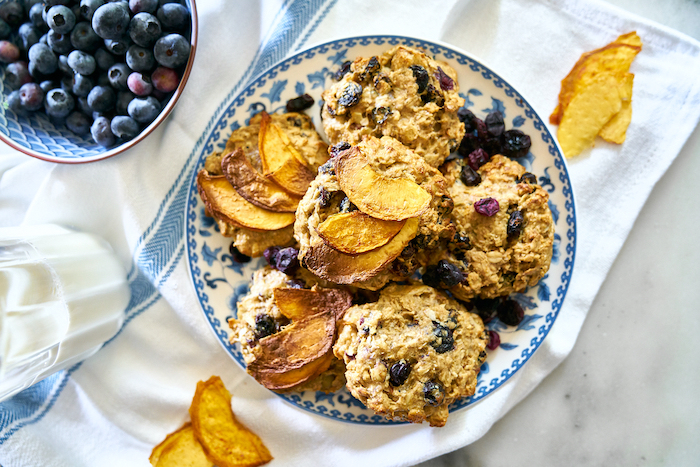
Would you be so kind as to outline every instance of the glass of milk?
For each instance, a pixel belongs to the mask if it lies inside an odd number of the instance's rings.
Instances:
[[[130,296],[125,269],[106,241],[95,235],[76,231],[57,225],[43,225],[0,228],[0,401],[10,397],[57,371],[67,368],[92,355],[100,349],[103,343],[115,335],[121,327]]]

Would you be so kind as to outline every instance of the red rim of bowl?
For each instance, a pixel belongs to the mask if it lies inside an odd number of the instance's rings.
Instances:
[[[94,162],[106,159],[121,153],[131,148],[151,134],[169,115],[183,92],[192,69],[196,53],[198,33],[198,18],[195,0],[188,0],[190,8],[191,24],[190,53],[188,61],[179,84],[175,92],[171,97],[165,107],[156,119],[143,130],[133,139],[97,155],[85,158],[71,159],[64,159],[48,156],[34,151],[18,144],[13,140],[4,134],[0,133],[0,140],[15,149],[29,156],[50,162],[69,164],[80,164]]]

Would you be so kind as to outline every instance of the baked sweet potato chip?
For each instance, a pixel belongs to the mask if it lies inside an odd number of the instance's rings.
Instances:
[[[304,257],[304,265],[316,275],[332,282],[343,284],[365,281],[375,276],[397,257],[416,235],[418,231],[419,218],[412,218],[407,220],[400,232],[390,241],[378,249],[357,255],[349,255],[336,250],[323,243],[311,248],[310,252]]]
[[[337,177],[340,186],[351,202],[357,206],[359,210],[373,217],[384,220],[399,221],[420,216],[428,207],[431,200],[431,195],[416,183],[408,179],[395,179],[386,177],[374,171],[369,165],[367,160],[356,146],[340,153],[333,159]]]
[[[153,449],[149,460],[152,466],[157,467],[215,467],[213,463],[207,457],[202,446],[197,439],[193,430],[191,423],[186,423],[183,427],[170,434],[158,445]]]
[[[225,177],[238,193],[242,197],[249,202],[264,209],[277,212],[289,212],[294,213],[301,198],[290,194],[273,181],[263,176],[255,169],[246,156],[244,151],[240,148],[223,156],[221,160],[221,169]]]
[[[598,134],[603,140],[617,144],[622,144],[626,138],[626,131],[631,121],[632,115],[632,100],[633,81],[634,75],[631,73],[626,73],[624,78],[621,81],[621,85],[619,89],[621,100],[621,108],[603,127]]]
[[[329,311],[334,314],[336,321],[340,319],[344,313],[346,309],[350,307],[352,303],[352,296],[348,291],[337,289],[306,289],[284,288],[278,288],[273,290],[273,299],[275,304],[283,315],[293,321],[303,319],[321,312]]]
[[[214,217],[237,226],[260,231],[269,231],[278,230],[293,224],[295,219],[294,213],[275,212],[264,209],[250,203],[240,196],[224,176],[211,176],[204,169],[198,173],[197,180],[198,190],[208,212]]]
[[[317,231],[321,237],[328,245],[337,250],[349,254],[359,254],[379,248],[390,241],[401,229],[406,221],[390,221],[374,218],[360,211],[354,211],[347,213],[338,213],[330,216],[318,226]]]
[[[304,195],[315,175],[281,128],[271,122],[271,118],[266,112],[262,116],[260,130],[258,135],[259,141],[258,145],[262,164],[263,175],[273,180],[281,187],[293,195],[300,197]]]
[[[331,351],[335,336],[336,324],[335,313],[331,310],[327,310],[320,313],[295,321],[281,331],[261,339],[256,350],[256,359],[247,366],[247,371],[261,384],[270,390],[279,391],[286,391],[317,376],[329,367],[331,360],[326,357]],[[324,364],[318,361],[323,360]]]
[[[190,409],[193,430],[207,457],[218,467],[253,467],[265,464],[272,460],[272,456],[259,437],[249,430],[238,421],[231,409],[231,395],[218,376],[212,376],[207,382],[198,382],[196,390]]]

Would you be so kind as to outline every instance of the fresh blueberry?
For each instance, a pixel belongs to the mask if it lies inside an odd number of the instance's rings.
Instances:
[[[24,84],[32,81],[31,75],[29,73],[27,63],[22,61],[18,61],[13,63],[8,64],[5,71],[5,77],[4,84],[13,90],[18,89]]]
[[[161,105],[159,101],[153,97],[150,96],[145,98],[134,98],[128,105],[128,114],[135,120],[140,123],[147,124],[151,123],[157,117],[161,110]]]
[[[94,82],[90,77],[77,73],[73,76],[72,85],[72,92],[75,96],[82,97],[87,97],[90,92],[94,86]]]
[[[87,97],[90,108],[96,112],[106,112],[114,108],[116,101],[116,94],[111,87],[98,85],[93,88],[89,93]]]
[[[44,80],[51,79],[52,74],[47,74],[40,72],[38,68],[36,62],[31,62],[31,60],[28,64],[28,70],[30,74],[35,82],[40,82]]]
[[[116,139],[111,130],[110,120],[103,116],[98,116],[93,122],[90,129],[91,134],[96,143],[104,147],[111,147],[116,143]]]
[[[49,27],[56,32],[62,34],[67,34],[71,32],[76,23],[76,17],[71,9],[63,5],[57,5],[51,7],[48,11],[46,16],[47,16],[46,22]]]
[[[16,45],[9,41],[5,40],[0,40],[0,62],[5,63],[12,63],[20,59],[20,50]]]
[[[131,39],[127,36],[123,37],[123,38],[115,40],[108,39],[104,40],[104,44],[106,49],[111,53],[118,56],[125,55],[128,49],[132,43]]]
[[[44,30],[47,26],[43,18],[43,5],[40,3],[36,3],[32,5],[29,11],[29,19],[36,28]]]
[[[154,54],[155,58],[160,65],[170,68],[176,68],[185,64],[189,58],[190,50],[190,44],[181,34],[169,34],[158,39],[154,47]]]
[[[13,112],[18,116],[22,116],[26,117],[30,114],[21,106],[20,92],[19,90],[15,90],[8,94],[6,102],[7,108]]]
[[[118,63],[109,68],[107,75],[109,79],[110,85],[114,88],[118,90],[124,90],[128,89],[127,80],[129,75],[131,71],[127,65],[123,63]]]
[[[68,128],[75,133],[79,135],[84,135],[89,133],[91,125],[91,120],[83,113],[79,111],[72,111],[66,119],[65,123]]]
[[[45,104],[46,113],[50,116],[60,118],[67,117],[73,109],[75,105],[73,97],[63,89],[58,88],[49,91],[46,95]]]
[[[142,72],[149,71],[155,67],[156,63],[153,54],[151,50],[137,45],[132,45],[128,50],[126,54],[126,63],[132,70]]]
[[[107,3],[97,8],[92,18],[92,26],[96,33],[104,39],[120,39],[127,31],[129,24],[131,18],[127,4],[119,2]]]
[[[66,54],[70,53],[73,49],[73,45],[71,42],[70,34],[64,34],[58,33],[54,30],[50,30],[47,34],[47,43],[50,48],[57,54]]]
[[[102,44],[102,40],[96,33],[89,22],[85,21],[77,23],[70,35],[71,42],[76,49],[90,52],[95,50]]]
[[[153,85],[151,81],[150,77],[142,75],[140,72],[134,72],[129,75],[127,80],[127,84],[130,91],[136,95],[140,97],[149,95],[153,90]]]
[[[95,10],[101,6],[105,4],[105,0],[80,0],[80,12],[82,17],[90,22],[92,20]]]
[[[94,57],[98,68],[102,70],[107,70],[115,64],[115,57],[104,48],[100,48],[94,52]]]
[[[142,12],[134,15],[130,22],[129,29],[129,35],[135,44],[144,47],[151,47],[161,35],[161,26],[160,22],[156,17],[149,13]]]
[[[117,94],[116,111],[118,115],[128,115],[128,105],[136,96],[129,91],[119,91]]]
[[[132,118],[127,116],[115,116],[111,122],[111,130],[114,135],[124,140],[130,140],[139,134],[140,130],[139,124]]]
[[[13,28],[17,28],[24,20],[24,9],[23,5],[18,2],[7,1],[0,5],[0,18]]]
[[[72,76],[74,73],[72,69],[68,63],[68,59],[67,55],[59,55],[58,60],[58,68],[63,74],[67,75]]]
[[[35,63],[36,68],[39,72],[47,75],[55,72],[58,66],[58,59],[51,49],[47,46],[38,42],[30,48],[28,53],[29,61]]]
[[[28,22],[29,23],[23,23],[18,30],[18,34],[22,42],[22,49],[26,51],[33,45],[40,41],[41,34],[39,30],[35,28],[33,24]]]
[[[98,73],[97,76],[97,80],[96,85],[110,87],[111,85],[109,78],[107,74],[108,73]]]
[[[73,50],[68,56],[68,64],[74,72],[84,75],[91,75],[96,69],[96,62],[93,56],[79,50]]]
[[[38,110],[42,106],[44,99],[44,92],[38,84],[31,82],[30,83],[26,83],[19,88],[19,95],[21,104],[24,109],[28,111],[33,111]]]
[[[56,88],[59,87],[55,81],[49,80],[45,80],[40,83],[40,87],[41,87],[45,94],[47,93],[51,90]]]
[[[90,109],[87,99],[87,97],[77,97],[76,102],[76,108],[91,119],[92,113],[92,109]]]
[[[179,77],[176,71],[170,68],[159,66],[154,71],[151,76],[151,80],[153,84],[154,88],[162,92],[171,92],[175,90],[179,83]]]
[[[158,0],[129,0],[129,7],[132,13],[135,14],[142,12],[155,13],[158,7]]]
[[[2,19],[0,19],[0,39],[5,39],[9,37],[12,31],[11,27],[7,22]]]
[[[177,31],[184,32],[189,24],[190,20],[190,15],[188,9],[183,5],[176,3],[169,3],[159,7],[156,15],[165,31]]]
[[[63,76],[60,80],[60,88],[62,89],[68,93],[72,93],[73,91],[73,76]]]

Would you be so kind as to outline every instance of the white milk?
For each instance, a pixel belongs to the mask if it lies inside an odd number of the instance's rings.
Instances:
[[[73,231],[57,225],[0,228],[0,400],[11,396],[55,372],[68,367],[94,354],[104,342],[114,336],[121,327],[130,296],[125,270],[112,251],[108,243],[95,235]]]

